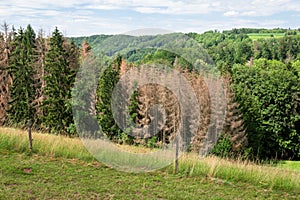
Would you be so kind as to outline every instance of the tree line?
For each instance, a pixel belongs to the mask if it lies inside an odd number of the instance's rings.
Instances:
[[[74,43],[68,41],[57,28],[53,32],[51,37],[45,38],[42,31],[36,34],[29,24],[26,29],[20,28],[16,31],[13,27],[10,31],[6,22],[3,26],[4,32],[0,33],[1,59],[1,69],[0,73],[1,83],[1,97],[0,101],[1,108],[0,119],[1,125],[25,128],[28,120],[30,120],[33,128],[36,130],[40,130],[53,133],[71,135],[75,133],[72,129],[73,122],[71,104],[71,88],[75,80],[76,73],[79,68],[79,50]]]
[[[296,34],[288,34],[281,38],[271,38],[252,40],[245,34],[250,30],[239,29],[235,29],[224,33],[214,32],[207,32],[203,34],[189,34],[203,44],[213,58],[220,71],[229,76],[231,80],[230,87],[234,93],[234,97],[241,111],[243,120],[244,120],[248,139],[248,150],[254,156],[269,158],[300,159],[300,126],[299,128],[300,121],[299,96],[300,92],[299,71],[300,49],[300,36]]]
[[[216,31],[210,31],[202,34],[192,33],[187,34],[201,44],[212,58],[222,74],[225,90],[227,112],[223,132],[212,152],[220,156],[241,155],[247,157],[295,159],[300,159],[300,107],[299,103],[300,83],[300,35],[287,35],[281,38],[260,39],[253,41],[247,35],[251,30],[237,29],[221,33]],[[24,128],[28,119],[32,122],[34,129],[59,134],[70,135],[77,135],[72,114],[72,88],[80,65],[93,49],[97,55],[99,49],[108,47],[102,42],[111,37],[101,35],[98,41],[96,36],[76,39],[66,39],[56,27],[51,36],[44,37],[42,31],[36,35],[29,24],[26,29],[20,28],[17,32],[13,27],[10,31],[8,25],[4,23],[0,37],[0,87],[1,91],[0,102],[0,121],[1,125],[11,126]],[[192,138],[190,150],[198,151],[203,143],[210,117],[209,99],[207,89],[200,75],[191,70],[191,64],[177,55],[166,51],[149,49],[140,51],[132,51],[124,57],[118,56],[110,59],[109,55],[116,52],[109,52],[106,58],[110,64],[101,74],[95,96],[90,98],[92,112],[95,113],[104,133],[114,142],[153,147],[161,147],[170,141],[174,137],[173,133],[178,129],[179,112],[178,105],[171,91],[156,85],[150,85],[137,89],[130,98],[131,103],[129,110],[132,121],[139,127],[146,127],[151,121],[150,105],[159,103],[165,107],[167,117],[165,126],[157,135],[144,140],[133,138],[118,127],[113,117],[111,106],[111,96],[114,86],[125,72],[142,64],[153,63],[161,63],[177,69],[182,72],[189,81],[196,92],[198,100],[208,106],[202,106],[200,111],[202,125],[197,132],[196,136]],[[143,36],[139,39],[145,41],[153,39],[158,43],[163,36]],[[272,32],[282,32],[281,28]],[[87,41],[93,42],[91,46]],[[122,37],[119,38],[122,45]],[[201,93],[196,91],[206,91]]]

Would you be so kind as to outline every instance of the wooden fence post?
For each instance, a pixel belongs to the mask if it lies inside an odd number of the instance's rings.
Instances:
[[[31,126],[31,122],[29,118],[27,120],[28,133],[29,139],[29,143],[30,151],[31,153],[33,149],[32,144],[32,139]]]
[[[178,171],[178,163],[179,149],[179,143],[178,145],[179,142],[177,137],[176,139],[176,144],[175,142],[176,147],[175,145],[176,150],[175,157],[175,172],[177,175]]]

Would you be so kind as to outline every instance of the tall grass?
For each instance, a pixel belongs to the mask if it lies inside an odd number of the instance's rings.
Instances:
[[[265,165],[259,165],[249,161],[235,160],[223,159],[215,157],[209,157],[201,159],[195,154],[187,154],[181,157],[179,168],[181,174],[192,177],[194,176],[203,175],[213,180],[230,183],[239,182],[249,183],[255,185],[259,185],[271,189],[280,189],[291,190],[296,192],[300,192],[300,171],[284,169],[278,167]]]
[[[204,176],[213,181],[225,183],[234,184],[238,182],[242,182],[260,186],[269,189],[280,189],[297,192],[300,192],[300,172],[295,170],[290,170],[272,166],[263,165],[259,165],[249,161],[223,159],[215,157],[209,157],[201,159],[196,154],[188,153],[181,157],[179,161],[179,170],[178,174],[184,177]],[[86,161],[94,161],[93,157],[86,149],[79,138],[68,138],[63,136],[59,136],[39,133],[33,133],[33,152],[41,155],[58,157],[73,158],[77,158]],[[29,148],[28,139],[26,131],[22,131],[17,129],[7,128],[0,128],[0,151],[25,152],[29,152]],[[172,174],[174,169],[172,165],[162,170]],[[132,151],[139,152],[138,148],[134,147]],[[132,148],[125,145],[124,149],[129,150]],[[142,148],[139,150],[143,153],[148,152]]]
[[[37,153],[41,155],[57,157],[73,158],[77,158],[86,161],[93,161],[94,159],[93,157],[86,149],[79,138],[68,138],[64,136],[50,134],[46,134],[34,132],[32,133],[33,143],[33,153]],[[29,150],[29,144],[27,132],[22,130],[4,127],[0,127],[0,149],[5,149],[9,151],[30,153]]]

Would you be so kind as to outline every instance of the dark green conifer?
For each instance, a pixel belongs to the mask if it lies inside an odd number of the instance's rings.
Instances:
[[[10,90],[10,98],[8,114],[9,122],[12,125],[17,125],[21,127],[25,127],[27,119],[31,119],[33,121],[35,112],[32,103],[35,97],[34,78],[33,80],[34,75],[33,66],[35,62],[35,34],[33,30],[29,24],[25,32],[21,27],[13,42],[14,48],[11,55],[9,62],[9,69],[13,77],[13,81]]]

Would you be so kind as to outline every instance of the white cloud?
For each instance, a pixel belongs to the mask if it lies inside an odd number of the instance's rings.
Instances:
[[[300,2],[297,0],[246,0],[242,1],[238,0],[226,0],[222,1],[218,0],[189,0],[185,1],[173,0],[163,0],[165,1],[157,0],[148,1],[140,0],[88,0],[84,1],[78,0],[53,0],[49,1],[29,0],[26,1],[22,0],[8,0],[0,2],[0,10],[4,11],[6,6],[8,8],[18,8],[20,12],[26,9],[34,10],[39,9],[44,9],[51,10],[68,8],[102,10],[117,10],[115,9],[133,10],[142,13],[176,14],[197,14],[213,12],[223,12],[225,16],[235,16],[239,14],[242,16],[262,16],[271,15],[279,12],[300,11]],[[9,12],[13,15],[13,9]]]
[[[238,16],[239,14],[239,12],[235,11],[228,11],[224,13],[224,16],[231,17]]]
[[[85,9],[113,10],[116,9],[128,9],[135,10],[142,13],[157,13],[180,14],[194,14],[212,12],[212,11],[219,12],[225,12],[239,11],[239,13],[252,14],[256,11],[256,14],[263,15],[272,14],[276,12],[289,11],[300,11],[300,2],[297,0],[246,0],[242,1],[238,0],[226,0],[222,1],[218,0],[189,0],[185,1],[175,0],[163,0],[165,1],[157,0],[148,1],[140,0],[85,0],[87,1],[79,0],[53,0],[49,1],[31,0],[23,1],[25,0],[7,0],[0,3],[0,5],[12,6],[21,8],[40,9],[72,8]]]
[[[163,14],[167,13],[167,11],[163,9],[155,7],[139,7],[135,8],[135,11],[142,13],[159,13]]]
[[[201,32],[206,30],[217,29],[221,30],[236,27],[280,27],[289,25],[289,21],[281,17],[280,13],[294,11],[293,15],[300,11],[300,1],[296,0],[213,0],[154,0],[150,1],[138,0],[55,0],[48,1],[31,0],[8,0],[0,2],[0,18],[17,27],[21,26],[25,27],[29,23],[38,28],[44,28],[48,34],[56,25],[69,35],[89,35],[99,33],[120,33],[139,28],[154,27],[162,27],[177,31],[187,32],[192,31]],[[274,16],[274,20],[267,20],[266,16]],[[102,15],[104,11],[108,16]]]
[[[245,11],[247,12],[243,12],[242,11],[241,16],[252,16],[253,17],[258,16],[258,13],[255,11]]]
[[[280,12],[296,11],[300,11],[300,2],[297,0],[246,0],[242,1],[238,0],[193,0],[182,1],[176,0],[163,0],[165,1],[157,0],[148,1],[140,0],[93,0],[91,1],[86,1],[83,3],[87,3],[87,8],[100,9],[127,9],[134,10],[141,13],[148,13],[171,14],[199,14],[211,12],[215,12],[232,13],[233,11],[237,12],[238,11],[240,15],[245,16],[265,16]]]

